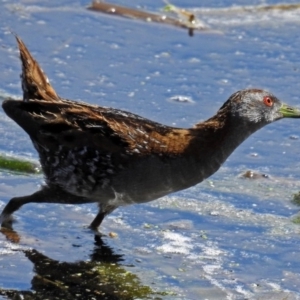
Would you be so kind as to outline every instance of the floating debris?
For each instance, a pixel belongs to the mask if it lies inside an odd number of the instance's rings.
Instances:
[[[182,95],[177,95],[173,96],[167,99],[172,102],[188,103],[194,103],[194,102],[191,97]]]
[[[269,178],[269,175],[262,173],[255,172],[255,171],[248,170],[242,174],[241,175],[242,178],[253,179],[262,179]]]
[[[300,3],[296,3],[294,4],[284,4],[264,5],[259,5],[239,6],[235,6],[220,8],[213,9],[211,8],[203,8],[197,9],[197,14],[198,12],[215,13],[229,13],[250,12],[258,12],[273,11],[277,10],[278,11],[290,11],[300,9]]]
[[[172,6],[168,5],[169,7],[169,11],[175,12],[179,18],[175,18],[160,14],[153,13],[136,9],[118,5],[112,3],[93,1],[91,5],[88,8],[88,9],[104,13],[109,14],[115,15],[127,18],[142,20],[142,21],[158,23],[166,24],[187,29],[189,29],[189,35],[192,36],[194,30],[209,30],[209,28],[203,23],[196,19],[194,15],[189,12],[185,11],[184,9],[180,9],[172,5]]]
[[[299,192],[295,194],[294,194],[292,199],[292,203],[298,206],[300,206],[300,192]]]
[[[205,31],[211,33],[222,33],[219,31],[210,29],[209,26],[199,19],[199,14],[209,15],[214,14],[236,14],[246,12],[253,13],[275,11],[291,11],[300,9],[300,3],[290,4],[261,5],[245,6],[235,6],[220,8],[210,8],[206,7],[193,9],[193,11],[178,7],[166,1],[166,5],[162,10],[167,13],[172,13],[176,15],[176,17],[168,16],[165,14],[161,14],[149,12],[133,8],[127,7],[105,2],[93,1],[88,9],[107,14],[111,14],[122,17],[140,20],[148,22],[159,23],[170,25],[177,27],[188,29],[189,35],[193,36],[195,30],[200,31]]]
[[[119,235],[115,232],[109,232],[109,237],[113,238],[117,238],[118,236]]]
[[[295,216],[297,217],[292,218],[292,222],[295,224],[300,224],[300,216]]]
[[[175,13],[179,19],[180,20],[184,23],[186,23],[187,27],[191,29],[208,28],[208,26],[198,19],[195,15],[195,14],[189,11],[182,8],[177,7],[174,5],[166,1],[164,1],[168,4],[164,7],[164,11],[169,12]]]
[[[293,135],[289,136],[289,139],[294,140],[298,140],[299,138],[300,137],[296,135]]]

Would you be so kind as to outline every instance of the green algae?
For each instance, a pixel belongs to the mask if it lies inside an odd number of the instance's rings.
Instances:
[[[154,290],[149,286],[142,284],[138,276],[128,270],[129,267],[124,266],[119,262],[123,260],[120,255],[113,254],[107,246],[103,244],[96,251],[95,256],[92,260],[73,262],[75,263],[63,262],[52,259],[34,249],[30,250],[23,250],[25,256],[34,264],[34,275],[31,282],[32,286],[31,290],[25,290],[21,291],[9,289],[0,288],[0,295],[8,297],[8,299],[23,299],[27,300],[40,299],[93,299],[121,300],[144,299],[162,300],[169,296],[173,296],[174,293],[167,291],[162,291]]]
[[[0,169],[2,169],[20,173],[35,174],[39,174],[41,171],[39,166],[37,163],[24,159],[18,157],[10,156],[9,156],[5,154],[0,154]]]

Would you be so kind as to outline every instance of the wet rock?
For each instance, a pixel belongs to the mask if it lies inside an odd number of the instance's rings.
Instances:
[[[269,178],[269,175],[262,173],[257,172],[249,170],[248,170],[242,174],[241,175],[240,177],[248,179],[262,179]]]

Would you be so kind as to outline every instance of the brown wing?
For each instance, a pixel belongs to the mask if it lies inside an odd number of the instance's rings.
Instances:
[[[32,139],[49,148],[57,147],[61,145],[69,147],[74,147],[80,144],[100,150],[104,150],[112,152],[120,151],[140,154],[144,154],[168,152],[175,154],[181,153],[186,147],[190,139],[192,138],[190,130],[173,128],[156,123],[136,115],[121,110],[105,108],[68,100],[61,99],[61,102],[51,102],[39,100],[29,100],[28,102],[12,100],[6,100],[3,104],[3,108],[7,114],[27,132]]]

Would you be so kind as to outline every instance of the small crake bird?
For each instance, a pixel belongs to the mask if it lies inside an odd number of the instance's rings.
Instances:
[[[22,77],[23,100],[6,99],[2,105],[5,113],[24,129],[31,139],[39,155],[42,168],[45,175],[45,184],[40,190],[29,196],[12,198],[4,208],[0,217],[1,224],[5,227],[11,227],[11,215],[23,205],[30,202],[44,203],[80,204],[96,202],[99,206],[99,211],[89,227],[96,230],[103,220],[105,216],[120,206],[151,201],[170,193],[185,189],[199,183],[217,171],[231,153],[250,135],[264,126],[282,118],[300,118],[300,111],[283,103],[270,93],[257,89],[242,90],[235,93],[228,99],[213,117],[188,129],[170,127],[149,120],[128,112],[110,108],[101,107],[64,99],[58,96],[38,64],[33,58],[22,41],[17,37],[22,64]]]

